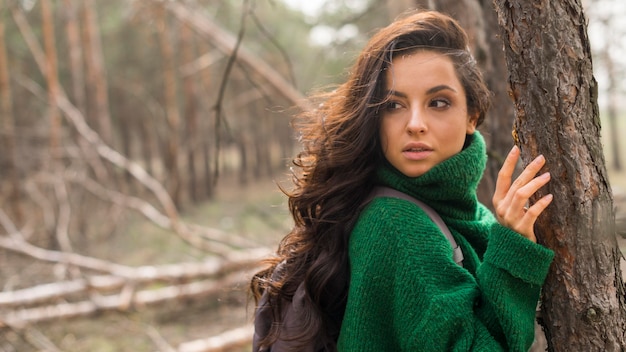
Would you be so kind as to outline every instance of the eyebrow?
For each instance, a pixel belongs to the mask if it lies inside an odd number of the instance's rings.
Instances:
[[[427,90],[426,94],[431,94],[444,90],[448,90],[452,91],[456,93],[457,91],[453,88],[447,85],[438,85]]]
[[[443,90],[449,90],[453,92],[457,93],[457,90],[447,85],[438,85],[427,90],[425,94],[433,94]],[[405,93],[393,90],[387,90],[386,92],[387,94],[402,98],[406,98],[407,96]]]

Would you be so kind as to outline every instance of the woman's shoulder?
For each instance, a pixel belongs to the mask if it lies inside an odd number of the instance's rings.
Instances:
[[[375,245],[379,248],[394,246],[400,246],[408,242],[419,241],[425,244],[434,237],[435,241],[446,243],[447,241],[440,231],[423,209],[410,201],[392,197],[376,197],[362,211],[353,229],[351,236],[351,243],[356,246],[360,242]]]
[[[414,226],[418,224],[422,224],[429,218],[425,211],[415,204],[408,200],[392,197],[383,196],[374,198],[365,206],[358,218],[357,225],[376,225],[394,228],[402,228],[406,226]]]
[[[412,270],[427,270],[434,265],[440,267],[447,265],[456,266],[453,257],[453,250],[450,242],[439,228],[421,208],[410,201],[402,199],[387,197],[381,197],[373,200],[362,212],[351,234],[349,249],[350,263],[359,271],[387,273],[408,268]]]

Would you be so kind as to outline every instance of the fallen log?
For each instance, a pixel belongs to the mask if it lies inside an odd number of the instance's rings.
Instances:
[[[143,266],[127,270],[127,274],[123,276],[109,275],[98,275],[74,280],[43,284],[28,288],[19,290],[0,292],[0,308],[34,305],[52,301],[61,298],[69,301],[69,296],[91,292],[103,293],[121,289],[130,285],[137,286],[160,282],[177,282],[195,280],[205,278],[222,276],[232,272],[250,269],[256,266],[260,258],[267,254],[270,250],[262,249],[257,249],[233,253],[227,256],[228,260],[213,258],[197,263],[185,263],[157,266]]]
[[[172,285],[163,288],[135,291],[131,286],[117,294],[105,296],[92,295],[89,300],[71,303],[62,303],[33,308],[20,309],[2,313],[0,317],[0,327],[22,328],[30,324],[47,321],[73,318],[90,315],[98,312],[115,310],[120,311],[127,311],[133,308],[138,308],[160,304],[176,300],[203,297],[214,295],[230,288],[245,286],[249,279],[251,272],[235,272],[221,279],[215,280],[205,280],[186,284]]]

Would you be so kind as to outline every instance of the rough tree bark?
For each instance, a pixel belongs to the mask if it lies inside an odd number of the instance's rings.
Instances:
[[[625,288],[619,266],[621,256],[616,242],[612,198],[601,145],[597,101],[597,87],[592,70],[591,55],[582,5],[579,0],[539,1],[522,2],[505,0],[494,0],[503,38],[509,74],[510,94],[514,100],[516,112],[515,129],[516,142],[521,148],[525,165],[539,154],[545,155],[552,180],[547,188],[539,192],[538,197],[552,192],[554,200],[536,225],[539,240],[557,253],[544,288],[542,298],[543,325],[546,332],[549,351],[624,351],[626,347],[626,317]]]

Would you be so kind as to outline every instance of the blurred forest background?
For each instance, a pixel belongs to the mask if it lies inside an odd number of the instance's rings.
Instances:
[[[327,89],[344,78],[346,70],[372,31],[383,26],[406,9],[417,6],[435,8],[447,1],[375,0],[105,0],[0,0],[0,351],[188,351],[247,350],[251,332],[252,306],[247,293],[247,281],[262,257],[270,253],[291,226],[285,198],[277,186],[290,187],[289,163],[299,147],[289,123],[297,112],[308,107],[304,97],[316,89]],[[617,207],[618,221],[624,221],[625,157],[626,114],[620,104],[626,94],[626,22],[626,4],[618,0],[585,1],[596,76],[599,82],[605,153]],[[512,114],[501,114],[505,123],[488,126],[492,144],[498,138],[510,149]],[[487,43],[489,52],[502,52],[499,46]],[[508,100],[506,92],[493,87],[496,95]],[[506,77],[494,76],[491,81],[506,82]]]

